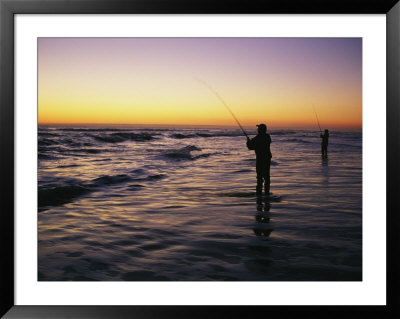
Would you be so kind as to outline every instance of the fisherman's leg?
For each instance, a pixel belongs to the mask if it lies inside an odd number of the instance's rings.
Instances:
[[[263,178],[262,170],[257,168],[257,181],[256,192],[257,196],[263,195],[262,194]]]
[[[265,181],[264,187],[265,191],[265,195],[269,195],[270,189],[270,167],[271,161],[269,160],[266,164],[266,165],[264,173],[264,183]]]
[[[323,157],[327,157],[327,148],[325,145],[322,149],[322,155]]]
[[[265,179],[265,183],[264,187],[265,191],[265,195],[269,195],[270,191],[270,178],[269,174],[266,174]]]

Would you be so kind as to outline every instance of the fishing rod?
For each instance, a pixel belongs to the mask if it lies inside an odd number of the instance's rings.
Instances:
[[[321,134],[322,134],[322,132],[318,118],[317,113],[313,104],[313,108],[317,121]]]
[[[244,130],[242,126],[232,111],[226,103],[218,93],[215,89],[214,89],[208,84],[204,81],[197,78],[196,79],[204,85],[211,91],[213,92],[215,96],[219,99],[230,113],[235,120],[245,136],[248,138],[249,138],[247,134]]]

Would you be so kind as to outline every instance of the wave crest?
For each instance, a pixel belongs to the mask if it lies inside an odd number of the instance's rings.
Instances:
[[[91,135],[92,137],[98,141],[102,142],[113,143],[117,143],[126,141],[130,140],[131,141],[136,141],[140,142],[149,141],[154,139],[153,135],[146,133],[133,133],[123,132],[120,132],[116,133],[112,133],[104,135]]]
[[[180,160],[185,159],[189,159],[189,160],[193,159],[193,157],[191,153],[193,151],[201,151],[201,149],[193,145],[189,145],[184,147],[183,148],[171,150],[165,152],[164,155],[165,156],[169,158]]]

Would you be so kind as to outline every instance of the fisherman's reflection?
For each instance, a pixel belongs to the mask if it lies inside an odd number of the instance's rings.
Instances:
[[[269,201],[267,200],[262,200],[264,199],[260,196],[257,196],[257,211],[263,212],[261,211],[268,212],[269,212],[271,207],[271,205]]]
[[[256,221],[256,223],[253,229],[255,235],[258,236],[263,236],[268,237],[271,233],[273,230],[272,226],[270,224],[270,215],[269,213],[271,206],[270,202],[268,200],[264,201],[263,200],[259,195],[257,198],[257,210],[258,212],[255,217]]]
[[[323,167],[327,167],[329,166],[329,162],[328,158],[322,157],[321,158],[321,164]]]

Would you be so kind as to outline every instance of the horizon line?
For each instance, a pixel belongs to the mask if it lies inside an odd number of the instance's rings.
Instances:
[[[37,122],[38,126],[138,126],[147,127],[151,126],[162,127],[162,126],[167,127],[214,127],[235,128],[240,129],[237,125],[217,124],[170,124],[150,123],[146,124],[132,123],[41,123]],[[267,127],[273,129],[304,129],[320,131],[319,128],[315,128],[310,125],[295,125],[285,126],[281,125],[273,126],[267,124]],[[331,126],[327,125],[328,128],[333,129],[341,129],[358,130],[362,130],[363,126],[345,126],[335,125]],[[245,128],[255,128],[257,125],[241,125]]]

